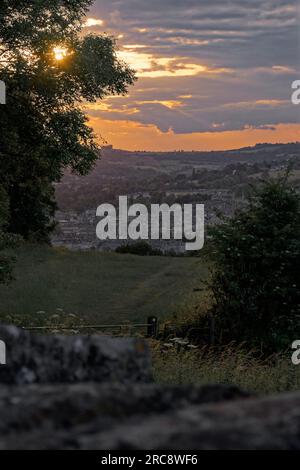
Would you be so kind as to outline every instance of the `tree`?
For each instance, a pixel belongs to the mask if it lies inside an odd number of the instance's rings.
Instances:
[[[128,66],[118,59],[115,40],[111,36],[81,35],[83,16],[92,2],[88,0],[2,0],[0,6],[0,79],[6,83],[7,93],[7,105],[1,106],[0,123],[1,128],[0,147],[0,186],[7,192],[11,214],[8,230],[22,235],[26,238],[34,237],[45,240],[53,227],[53,217],[55,209],[53,183],[60,181],[66,166],[82,176],[89,171],[100,154],[95,136],[82,109],[83,102],[92,102],[110,95],[126,93],[128,86],[134,83],[134,73]]]
[[[9,216],[9,210],[8,199],[6,194],[2,187],[0,190],[0,284],[6,283],[10,282],[13,278],[12,269],[13,269],[14,257],[8,254],[7,251],[8,249],[13,248],[19,243],[20,239],[18,236],[7,233],[6,229],[8,224]]]
[[[299,281],[300,251],[300,196],[289,184],[288,176],[277,179],[270,179],[252,190],[247,208],[236,213],[234,217],[211,229],[213,247],[212,255],[215,265],[211,286],[215,302],[213,309],[218,333],[222,335],[223,341],[246,341],[254,346],[269,350],[281,349],[289,346],[300,331],[300,285]]]

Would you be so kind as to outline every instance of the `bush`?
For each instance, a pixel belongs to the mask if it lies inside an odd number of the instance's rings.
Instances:
[[[148,243],[143,241],[139,241],[139,242],[128,244],[123,245],[117,248],[116,251],[117,253],[126,254],[132,254],[142,256],[162,256],[163,254],[162,250],[152,248],[152,246]]]
[[[211,255],[215,265],[211,286],[215,304],[212,310],[216,320],[216,328],[219,338],[226,342],[233,340],[238,342],[247,341],[254,347],[272,351],[287,348],[300,332],[300,298],[299,277],[300,255],[300,198],[296,191],[290,187],[287,174],[284,178],[267,180],[252,190],[247,208],[236,213],[234,217],[211,229],[213,249]]]

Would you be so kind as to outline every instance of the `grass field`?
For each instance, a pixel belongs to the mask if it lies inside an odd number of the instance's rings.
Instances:
[[[26,245],[17,252],[17,263],[15,271],[16,280],[8,286],[0,286],[0,319],[8,315],[34,319],[37,311],[45,311],[45,316],[54,315],[57,309],[62,309],[68,314],[75,314],[87,322],[116,323],[125,321],[144,322],[148,315],[155,315],[162,319],[170,317],[182,303],[194,301],[198,294],[193,292],[193,288],[199,287],[201,281],[207,274],[207,269],[199,258],[143,257],[111,253],[85,252],[73,252],[63,249],[56,249],[45,246]]]
[[[144,257],[111,253],[83,252],[74,252],[42,246],[26,245],[17,252],[18,260],[15,271],[17,280],[8,286],[0,286],[0,322],[10,317],[18,324],[30,325],[57,324],[71,325],[82,321],[86,323],[94,322],[101,323],[145,322],[147,315],[156,315],[162,320],[170,318],[177,312],[178,319],[185,318],[189,309],[193,310],[193,304],[204,305],[206,294],[192,290],[201,286],[201,280],[205,279],[208,273],[208,268],[200,258]],[[148,340],[152,353],[154,378],[157,383],[178,384],[203,384],[216,383],[235,384],[247,390],[261,394],[265,394],[299,389],[300,385],[299,369],[291,364],[290,355],[281,354],[261,359],[246,347],[231,345],[217,351],[208,347],[191,351],[176,352],[176,348],[165,351],[163,341]],[[69,314],[76,314],[79,318],[69,318]],[[62,309],[65,313],[57,314]]]

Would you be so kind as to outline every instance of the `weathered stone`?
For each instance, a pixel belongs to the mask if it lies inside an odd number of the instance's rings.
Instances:
[[[99,441],[99,446],[106,435],[111,437],[115,432],[117,437],[121,423],[126,426],[146,423],[148,419],[155,416],[163,418],[170,412],[205,403],[220,402],[235,399],[248,398],[247,394],[232,386],[210,386],[202,387],[180,386],[161,386],[153,384],[147,384],[86,383],[82,384],[28,385],[22,387],[1,385],[0,394],[0,449],[48,449],[81,448],[90,447],[90,442],[85,442],[85,438]]]
[[[0,326],[0,339],[6,343],[7,365],[0,367],[0,383],[14,384],[47,383],[70,383],[91,381],[100,382],[111,381],[123,383],[130,382],[147,382],[151,380],[151,369],[150,356],[147,346],[143,340],[127,338],[112,338],[98,335],[86,336],[40,335],[33,334],[13,326]]]
[[[91,449],[96,448],[100,449],[121,450],[139,449],[146,450],[300,450],[300,392],[272,397],[197,406],[190,406],[142,421],[142,422],[122,425],[116,430],[89,436],[85,435],[78,436],[77,444],[78,448]]]
[[[0,394],[0,449],[60,449],[161,450],[246,449],[300,449],[300,392],[264,398],[248,398],[235,387],[216,386],[210,387],[166,387],[150,384],[138,384],[130,385],[85,383],[65,385],[29,385],[22,387],[2,386]]]

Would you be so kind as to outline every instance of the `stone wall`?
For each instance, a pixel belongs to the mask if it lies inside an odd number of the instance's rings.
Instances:
[[[151,383],[151,366],[148,348],[144,342],[131,339],[115,339],[98,336],[76,336],[72,337],[32,335],[14,327],[0,327],[0,339],[5,341],[7,346],[7,365],[0,368],[0,450],[39,449],[150,450],[254,449],[300,449],[300,392],[264,398],[255,397],[232,386],[219,385],[201,386],[165,386]]]

